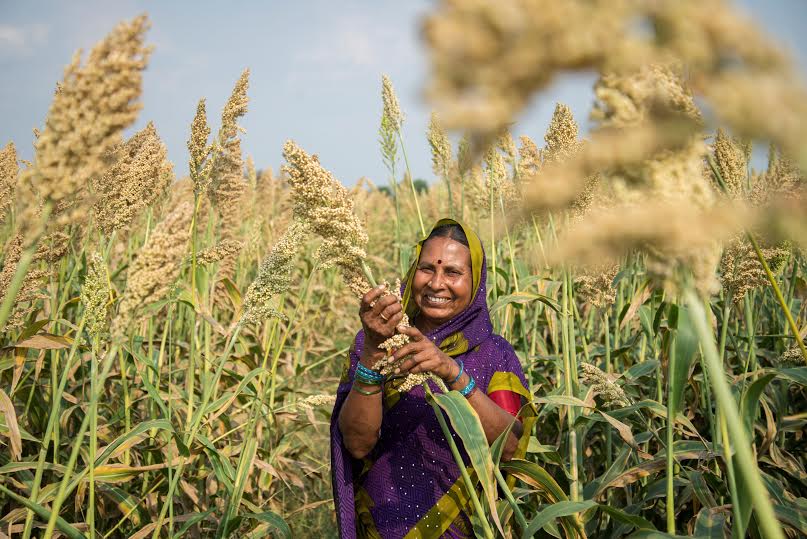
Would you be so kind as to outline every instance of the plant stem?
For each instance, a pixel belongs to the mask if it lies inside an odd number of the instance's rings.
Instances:
[[[492,539],[494,535],[487,520],[481,503],[469,475],[465,464],[462,458],[444,417],[441,409],[433,397],[427,383],[424,383],[424,388],[431,398],[427,399],[432,407],[445,438],[447,441],[453,457],[459,469],[469,497],[476,513],[483,527],[486,538]]]
[[[802,353],[804,359],[807,361],[807,349],[801,337],[797,326],[790,310],[785,300],[773,274],[758,244],[750,231],[747,235],[753,246],[759,260],[774,291],[774,293],[787,319],[791,331]]]
[[[603,309],[603,318],[605,349],[605,373],[610,374],[612,370],[611,359],[610,332],[609,315],[609,308],[607,307]],[[606,431],[606,469],[610,468],[613,461],[613,451],[612,430],[609,426]]]
[[[709,378],[719,406],[724,415],[738,463],[748,481],[750,494],[762,535],[768,539],[784,539],[784,535],[775,515],[770,497],[751,450],[751,444],[725,376],[725,372],[719,360],[718,352],[700,300],[693,290],[688,289],[683,293],[690,308],[693,324],[702,346],[704,364],[709,373]]]
[[[673,396],[673,374],[675,366],[676,355],[675,342],[675,330],[671,330],[669,342],[669,353],[667,383],[667,408],[666,441],[666,514],[667,532],[672,535],[675,535],[674,479],[674,426],[676,414],[674,407]]]
[[[400,127],[399,125],[396,129],[405,165],[406,173],[412,190],[415,206],[417,213],[422,237],[425,237],[426,232],[420,208],[418,198],[410,168],[410,167],[403,141]]]
[[[732,513],[734,520],[732,527],[732,534],[735,539],[740,539],[742,536],[743,521],[740,512],[740,507],[735,478],[731,446],[725,418],[722,409],[718,412],[719,416],[720,427],[723,449],[723,456],[727,471],[729,486],[732,502]]]

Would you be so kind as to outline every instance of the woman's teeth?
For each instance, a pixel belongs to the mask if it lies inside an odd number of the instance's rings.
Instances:
[[[436,303],[445,303],[451,300],[449,299],[451,298],[446,298],[431,296],[427,295],[426,298],[429,302]]]

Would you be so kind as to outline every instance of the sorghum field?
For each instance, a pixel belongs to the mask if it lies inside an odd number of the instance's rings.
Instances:
[[[530,381],[536,421],[525,458],[499,463],[500,447],[490,451],[471,408],[446,410],[472,426],[459,432],[482,480],[472,524],[482,537],[804,537],[807,533],[807,269],[804,249],[807,244],[807,89],[787,56],[729,3],[717,0],[635,1],[439,1],[422,26],[432,65],[427,92],[436,112],[427,135],[433,150],[433,182],[416,190],[400,135],[407,127],[390,79],[383,77],[379,99],[379,154],[390,176],[346,189],[308,149],[287,141],[282,168],[258,170],[240,150],[239,118],[248,113],[249,70],[238,79],[220,114],[202,100],[188,124],[188,163],[168,163],[157,120],[127,138],[123,133],[138,117],[142,73],[149,61],[146,16],[123,22],[67,67],[36,137],[34,161],[21,163],[11,142],[0,153],[1,230],[0,537],[330,537],[335,529],[329,477],[328,425],[337,381],[358,323],[356,294],[369,288],[367,279],[394,282],[407,268],[413,242],[440,216],[460,217],[479,232],[488,256],[488,299],[496,331],[513,343]],[[545,131],[514,141],[507,128],[557,73],[583,69],[597,71],[592,131],[583,138],[568,108],[559,102]],[[770,145],[767,167],[757,170],[749,163],[752,144]]]

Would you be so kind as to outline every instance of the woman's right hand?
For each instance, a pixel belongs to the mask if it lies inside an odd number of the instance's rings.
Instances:
[[[403,315],[401,303],[394,294],[388,294],[382,297],[385,288],[382,284],[368,291],[362,298],[359,313],[365,334],[365,347],[370,347],[373,351],[377,351],[380,344],[395,334],[397,325],[401,322]]]

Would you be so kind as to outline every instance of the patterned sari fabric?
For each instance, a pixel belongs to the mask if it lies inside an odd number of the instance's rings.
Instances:
[[[390,379],[384,384],[383,416],[379,440],[370,454],[361,461],[353,459],[345,447],[338,425],[339,412],[351,389],[351,383],[364,343],[364,333],[359,331],[352,347],[339,385],[331,422],[332,481],[340,536],[344,538],[363,537],[397,538],[404,537],[471,537],[472,533],[465,512],[468,502],[460,472],[431,406],[426,402],[424,388],[418,387],[407,393],[397,391],[402,379]],[[476,234],[461,223],[444,218],[434,226],[458,223],[465,231],[471,250],[474,295],[468,307],[456,317],[427,335],[447,354],[463,361],[465,370],[476,380],[477,386],[497,404],[515,417],[523,403],[531,399],[521,365],[511,345],[503,338],[494,334],[486,302],[486,279],[484,251]],[[403,292],[403,305],[411,320],[416,320],[417,310],[410,288],[423,240],[417,245],[415,261],[407,274]],[[467,466],[469,462],[460,438],[452,429],[452,434]],[[439,390],[429,381],[433,392]]]

